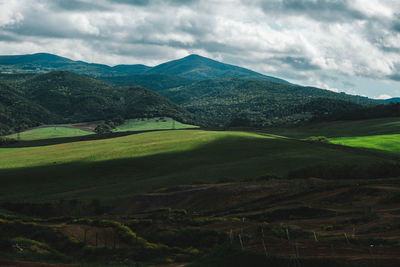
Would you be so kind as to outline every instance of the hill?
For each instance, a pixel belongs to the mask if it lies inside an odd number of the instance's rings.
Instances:
[[[37,126],[37,125],[51,121],[54,117],[50,112],[41,106],[27,99],[21,95],[21,93],[15,90],[4,84],[0,84],[0,135],[4,134],[10,131],[18,131],[25,128]]]
[[[140,64],[136,65],[121,65],[112,67],[102,64],[89,63],[82,61],[77,61],[51,54],[45,53],[36,53],[38,54],[20,55],[0,56],[0,73],[42,73],[60,70],[73,72],[81,74],[86,74],[94,76],[106,76],[141,73],[151,67],[144,66]]]
[[[192,121],[192,115],[165,98],[149,90],[139,86],[115,86],[85,75],[80,75],[64,71],[57,71],[34,76],[27,80],[19,82],[17,88],[12,88],[4,85],[2,102],[5,109],[10,110],[3,113],[3,132],[12,131],[14,123],[22,129],[41,124],[91,121],[112,119],[121,117],[125,119],[155,117],[170,117],[183,122]],[[20,103],[21,107],[17,108],[16,103]],[[24,121],[31,121],[29,124]]]
[[[158,74],[139,74],[137,75],[114,76],[106,77],[98,77],[107,82],[117,85],[139,85],[149,89],[153,91],[158,92],[168,89],[191,84],[196,81],[176,76],[170,76]]]
[[[142,74],[147,75],[156,75],[177,76],[191,80],[201,80],[232,76],[253,79],[261,79],[280,83],[289,84],[287,81],[277,78],[263,75],[259,73],[243,68],[232,65],[222,63],[208,58],[197,55],[190,55],[181,59],[171,61],[152,67],[146,66],[141,64],[129,65],[119,65],[112,67],[102,64],[96,64],[79,61],[75,61],[55,55],[46,53],[36,53],[38,54],[26,55],[0,56],[0,73],[41,73],[59,70],[69,71],[80,74],[85,74],[97,77],[110,77],[115,76],[138,75]]]
[[[306,121],[322,115],[327,115],[341,111],[348,111],[358,109],[364,106],[376,105],[375,101],[366,98],[349,95],[311,87],[305,87],[259,80],[250,80],[231,77],[201,81],[188,85],[159,91],[160,94],[196,115],[205,123],[209,125],[222,126],[264,126],[282,123]]]
[[[350,162],[361,168],[384,162],[391,162],[392,158],[378,152],[371,153],[353,148],[344,149],[340,146],[312,143],[270,135],[263,135],[251,133],[195,130],[177,130],[142,133],[113,138],[69,143],[67,137],[62,144],[44,146],[15,148],[9,147],[0,148],[0,183],[8,185],[0,188],[0,201],[40,201],[66,199],[89,199],[100,198],[107,201],[114,202],[121,198],[126,198],[138,193],[143,193],[157,187],[196,183],[211,183],[226,180],[241,180],[269,175],[283,177],[296,170],[321,164],[332,165],[344,165]]]
[[[193,54],[186,57],[161,64],[146,71],[146,74],[159,74],[173,76],[178,76],[189,79],[198,80],[202,80],[233,76],[242,78],[266,80],[279,83],[290,84],[287,81],[273,77],[263,75],[259,73],[243,68],[232,65],[222,63],[208,58]]]

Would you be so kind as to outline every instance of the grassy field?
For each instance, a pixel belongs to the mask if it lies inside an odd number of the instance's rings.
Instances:
[[[283,128],[271,128],[266,130],[267,132],[295,138],[306,138],[310,136],[324,136],[332,138],[335,137],[352,137],[365,136],[389,134],[395,134],[400,133],[400,118],[384,118],[364,120],[354,121],[336,121],[330,122],[312,123],[305,125]]]
[[[18,134],[14,134],[7,136],[9,138],[26,141],[33,140],[49,139],[67,137],[83,136],[93,134],[93,132],[83,130],[70,127],[56,126],[50,126],[48,127],[38,128],[25,131]]]
[[[151,132],[98,140],[75,142],[36,147],[12,148],[0,148],[0,184],[0,201],[44,201],[62,199],[103,199],[116,202],[119,198],[126,198],[139,193],[148,192],[156,187],[205,182],[217,182],[223,180],[239,180],[269,175],[283,176],[293,170],[317,164],[332,164],[332,158],[335,164],[346,164],[350,162],[363,166],[378,162],[386,161],[386,154],[317,143],[312,143],[270,135],[261,135],[252,133],[194,130],[178,130],[172,131]]]
[[[136,131],[160,130],[171,129],[178,129],[199,128],[197,126],[186,124],[176,121],[171,118],[152,118],[148,119],[132,119],[125,121],[125,123],[121,125],[116,127],[113,132]]]
[[[330,141],[335,144],[338,144],[347,146],[358,147],[362,147],[376,149],[385,150],[393,152],[400,153],[400,134],[392,134],[390,135],[379,135],[369,136],[355,137],[351,137],[331,138]]]

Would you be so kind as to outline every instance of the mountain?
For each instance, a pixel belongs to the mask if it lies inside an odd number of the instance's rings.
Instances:
[[[140,74],[138,75],[112,76],[106,77],[98,77],[107,82],[109,82],[118,85],[131,85],[133,84],[142,86],[156,92],[162,91],[169,88],[180,87],[178,86],[188,85],[196,81],[176,76],[171,76],[156,74]]]
[[[146,71],[146,74],[158,74],[181,77],[194,80],[202,80],[226,77],[235,77],[251,79],[264,80],[286,84],[290,84],[287,81],[280,79],[268,76],[243,68],[223,63],[204,57],[197,55],[190,55],[181,59],[180,59],[167,62],[154,67]]]
[[[15,125],[21,124],[22,129],[44,123],[55,123],[78,122],[111,119],[118,117],[129,118],[158,117],[171,117],[183,122],[192,122],[193,116],[167,99],[149,90],[139,86],[116,86],[86,75],[80,75],[65,71],[56,71],[34,76],[24,82],[20,82],[17,87],[12,88],[7,85],[2,85],[1,104],[4,111],[2,121],[2,132],[13,131]],[[25,121],[32,121],[26,124]]]
[[[348,111],[358,109],[363,106],[371,106],[376,105],[375,101],[362,97],[353,96],[342,93],[335,93],[331,91],[310,87],[305,87],[259,80],[252,80],[237,78],[222,78],[210,80],[201,81],[188,85],[159,91],[159,93],[194,114],[206,125],[225,126],[231,125],[238,126],[266,126],[271,124],[306,121],[318,117],[341,111]]]
[[[97,77],[105,77],[135,75],[160,75],[184,78],[190,80],[201,80],[225,77],[233,76],[243,78],[265,80],[286,84],[290,83],[281,79],[263,75],[259,73],[243,68],[223,63],[197,55],[190,55],[181,59],[171,61],[152,67],[139,64],[133,65],[119,65],[112,67],[106,65],[100,64],[87,63],[82,61],[75,61],[55,55],[46,53],[36,53],[38,54],[26,55],[0,56],[0,73],[42,73],[59,70],[69,71],[80,74],[85,74]]]
[[[136,65],[119,65],[112,67],[101,64],[88,63],[83,61],[74,61],[70,59],[47,53],[36,53],[38,54],[22,55],[0,56],[0,73],[42,73],[59,70],[68,71],[80,74],[85,74],[97,77],[98,76],[106,76],[121,75],[141,73],[151,68],[140,64]]]
[[[400,97],[394,97],[396,98],[391,98],[382,100],[378,100],[379,102],[388,103],[400,103]]]

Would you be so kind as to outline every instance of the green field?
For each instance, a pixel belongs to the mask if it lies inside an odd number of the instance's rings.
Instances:
[[[361,151],[355,148],[344,148],[340,146],[312,143],[270,135],[260,135],[255,133],[195,130],[174,130],[142,133],[106,139],[75,142],[36,147],[12,148],[0,148],[0,183],[7,186],[0,187],[0,201],[44,201],[62,199],[103,199],[114,201],[151,190],[156,187],[205,182],[217,182],[223,180],[240,180],[268,175],[284,176],[290,171],[317,164],[331,164],[333,158],[335,164],[345,164],[350,162],[363,166],[386,160],[385,153]]]
[[[392,134],[390,135],[379,135],[369,136],[355,137],[351,137],[331,138],[330,141],[335,144],[346,145],[344,146],[361,147],[370,148],[374,149],[385,150],[393,152],[400,153],[400,134]]]
[[[83,136],[93,134],[93,132],[83,130],[75,128],[70,127],[58,126],[51,126],[47,127],[43,127],[29,130],[7,136],[7,138],[11,138],[13,139],[25,141],[36,140],[48,139],[68,137]]]
[[[126,120],[124,124],[118,126],[112,131],[114,132],[137,131],[162,130],[169,129],[180,129],[199,128],[197,126],[186,124],[176,121],[171,118],[152,118],[146,119],[134,119]]]
[[[265,130],[270,133],[296,138],[306,138],[312,136],[325,136],[330,138],[339,137],[351,137],[366,136],[390,134],[396,134],[400,133],[400,118],[397,117],[393,118],[384,118],[353,121],[335,121],[329,122],[309,123],[304,125],[282,128],[276,127]]]

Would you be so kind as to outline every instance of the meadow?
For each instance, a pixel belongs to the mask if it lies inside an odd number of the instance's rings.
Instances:
[[[374,149],[384,150],[397,153],[400,153],[400,134],[393,134],[389,135],[376,135],[370,136],[352,137],[330,138],[330,142],[341,145],[356,147],[362,147]]]
[[[400,133],[400,120],[397,116],[392,118],[384,118],[350,121],[315,122],[291,127],[277,127],[269,128],[264,131],[294,138],[306,138],[310,136],[323,136],[331,138],[340,137],[348,137],[369,136],[373,135],[396,134]]]
[[[373,163],[393,161],[392,157],[378,151],[367,151],[328,144],[308,142],[274,135],[227,131],[179,130],[147,132],[112,138],[75,142],[67,142],[54,145],[26,147],[0,147],[0,182],[7,185],[0,188],[0,201],[16,201],[21,200],[37,202],[64,199],[89,199],[99,198],[109,201],[116,201],[133,195],[150,191],[157,187],[199,183],[212,183],[226,181],[239,181],[247,179],[256,179],[263,176],[285,177],[289,172],[297,169],[320,164],[341,165],[351,162],[360,166],[367,166]]]
[[[6,136],[8,138],[24,141],[36,140],[51,139],[55,138],[68,137],[83,136],[93,134],[93,132],[83,130],[75,128],[70,127],[58,126],[49,126],[47,127],[43,127],[32,129]]]
[[[126,120],[123,124],[116,127],[113,131],[114,132],[137,131],[163,130],[172,129],[181,129],[198,128],[198,126],[182,123],[171,118],[165,117],[161,118],[160,116],[155,118],[146,118],[134,119]]]

